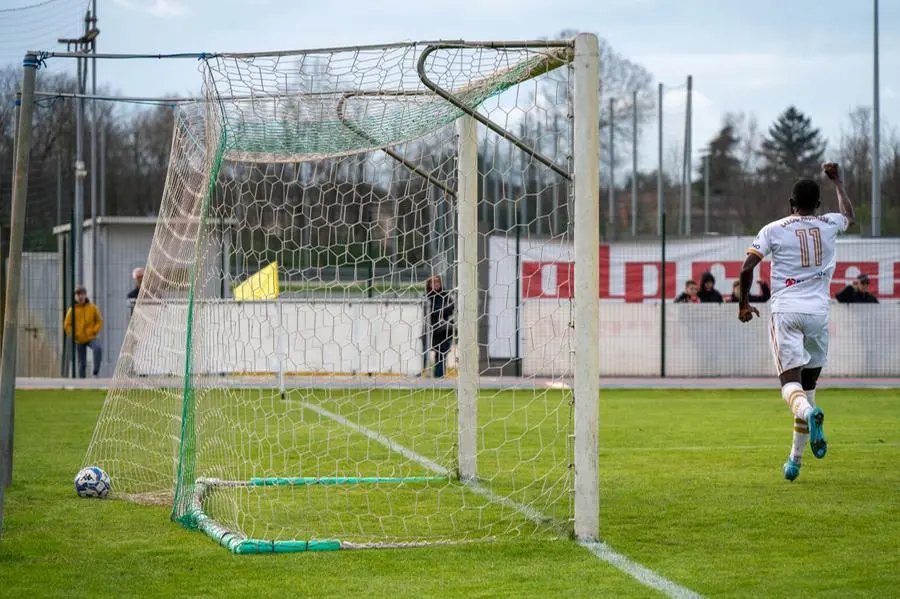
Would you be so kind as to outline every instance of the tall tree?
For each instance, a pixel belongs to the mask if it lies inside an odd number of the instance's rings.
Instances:
[[[839,149],[839,157],[845,188],[852,199],[859,205],[860,209],[857,213],[857,221],[863,225],[863,230],[870,229],[871,215],[869,208],[871,195],[872,171],[872,112],[870,107],[860,106],[851,110],[848,116],[848,123],[841,128],[841,135]]]
[[[883,155],[885,159],[882,165],[882,234],[887,235],[900,235],[900,139],[896,130],[891,128],[885,140],[886,147]],[[862,203],[864,199],[858,198],[856,203]],[[861,230],[865,230],[865,225],[861,225]]]
[[[711,193],[717,195],[729,195],[733,188],[733,184],[741,174],[741,166],[740,161],[736,154],[741,140],[738,136],[734,123],[726,119],[720,131],[709,143],[708,149],[709,169]]]
[[[763,141],[761,146],[762,156],[765,163],[763,169],[765,175],[771,180],[782,180],[789,177],[810,176],[817,172],[827,145],[819,130],[812,125],[810,118],[793,106],[789,106],[769,128],[768,135]]]

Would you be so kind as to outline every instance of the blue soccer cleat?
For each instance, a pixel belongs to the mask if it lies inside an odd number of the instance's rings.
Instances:
[[[793,482],[799,475],[801,464],[793,462],[790,458],[783,466],[784,476],[786,480]]]
[[[822,409],[818,407],[814,407],[808,417],[809,439],[811,448],[814,456],[819,459],[824,458],[827,450],[827,444],[825,439],[823,426],[824,416]]]

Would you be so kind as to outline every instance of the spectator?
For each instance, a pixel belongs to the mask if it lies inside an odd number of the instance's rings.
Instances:
[[[865,274],[860,274],[851,284],[847,286],[834,297],[840,303],[879,303],[877,298],[870,290],[870,282],[869,277]]]
[[[700,288],[698,295],[701,303],[723,303],[724,301],[722,295],[715,288],[715,279],[709,271],[702,273]]]
[[[750,302],[759,303],[766,303],[771,297],[771,289],[768,283],[764,281],[759,281],[759,286],[761,291],[761,295],[755,295],[751,293],[749,299]],[[736,279],[733,284],[733,287],[731,295],[729,299],[730,302],[738,302],[739,298],[738,294],[739,290],[740,282]]]
[[[91,348],[93,356],[93,376],[98,377],[102,359],[102,348],[97,338],[102,328],[103,322],[100,311],[88,298],[84,287],[79,285],[75,289],[75,305],[67,311],[64,321],[64,329],[67,335],[74,338],[76,350],[78,378],[85,378],[86,374],[87,350]],[[73,307],[74,313],[74,335],[73,333]]]
[[[684,291],[675,299],[675,303],[700,303],[700,300],[698,296],[698,287],[696,281],[692,280],[686,281]]]
[[[454,334],[452,322],[454,311],[454,305],[448,293],[443,291],[441,277],[432,275],[426,282],[425,291],[426,299],[427,321],[430,334],[430,347],[435,353],[435,361],[433,374],[435,378],[443,378],[445,373],[447,356],[451,346]]]
[[[135,287],[127,294],[127,298],[129,301],[130,308],[132,313],[137,299],[139,295],[140,290],[144,274],[144,269],[140,267],[133,269],[132,277],[135,282]]]

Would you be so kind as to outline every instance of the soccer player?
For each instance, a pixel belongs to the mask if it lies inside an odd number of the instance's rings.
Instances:
[[[805,445],[808,437],[813,455],[820,459],[826,455],[827,446],[823,429],[824,412],[815,403],[816,384],[827,357],[830,285],[835,268],[835,249],[837,235],[854,223],[853,207],[842,185],[838,165],[834,163],[825,163],[822,169],[835,187],[840,213],[814,214],[821,204],[819,184],[809,179],[800,179],[793,186],[790,198],[791,215],[764,226],[747,252],[740,276],[738,320],[747,323],[760,314],[749,302],[754,270],[765,256],[772,254],[770,343],[782,387],[782,396],[794,415],[793,442],[789,457],[783,467],[784,477],[791,482],[798,477]]]

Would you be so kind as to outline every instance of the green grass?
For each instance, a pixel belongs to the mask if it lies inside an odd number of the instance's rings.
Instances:
[[[651,391],[604,392],[602,396],[600,454],[603,538],[616,550],[685,587],[711,597],[887,597],[900,588],[900,504],[896,497],[900,484],[900,394],[896,391],[824,391],[816,399],[825,408],[829,453],[824,461],[813,460],[808,450],[800,478],[794,483],[783,481],[780,470],[790,442],[791,416],[775,392]],[[112,501],[92,501],[75,498],[71,480],[83,458],[104,395],[91,392],[22,392],[17,393],[15,482],[7,495],[4,535],[0,543],[0,596],[227,596],[640,597],[657,595],[569,541],[547,541],[525,535],[519,540],[435,548],[268,556],[233,556],[201,534],[169,522],[169,509]],[[403,420],[409,443],[427,455],[426,434],[441,422],[432,406],[387,413],[361,411],[355,402],[334,396],[328,408],[371,425],[379,418]],[[517,438],[526,421],[542,411],[500,396],[481,406],[481,422],[494,422],[484,442],[503,437],[526,451],[527,438]],[[528,421],[537,429],[558,424]],[[440,458],[445,448],[435,446],[433,455]]]

